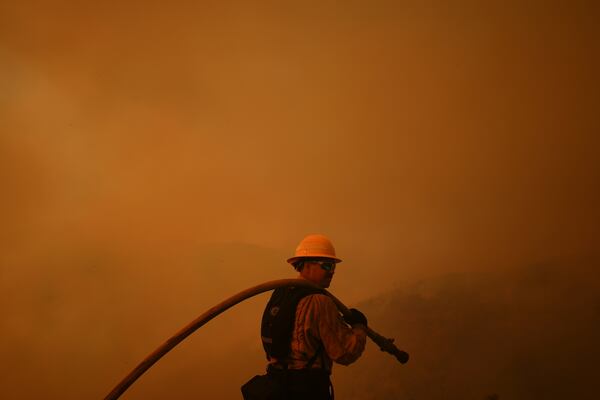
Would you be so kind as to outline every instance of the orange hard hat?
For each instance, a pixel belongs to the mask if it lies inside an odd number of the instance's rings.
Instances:
[[[334,260],[337,264],[343,260],[336,257],[334,246],[326,236],[319,234],[312,234],[305,237],[299,244],[296,249],[294,257],[289,258],[287,262],[293,265],[295,262],[304,258],[326,258]]]

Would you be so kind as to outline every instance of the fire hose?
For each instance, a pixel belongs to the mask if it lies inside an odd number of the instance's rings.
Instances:
[[[122,380],[113,389],[105,398],[105,400],[116,400],[147,370],[174,347],[199,328],[223,312],[237,304],[249,298],[264,292],[287,286],[301,286],[310,287],[323,290],[322,288],[304,279],[281,279],[267,282],[247,289],[227,299],[211,308],[184,327],[167,340],[143,360]],[[408,353],[398,349],[394,344],[394,339],[389,339],[379,334],[369,327],[366,330],[368,337],[384,351],[394,355],[400,363],[404,364],[408,361],[409,357]],[[351,315],[349,310],[340,300],[324,289],[325,294],[329,296],[334,302],[341,313],[345,316]]]

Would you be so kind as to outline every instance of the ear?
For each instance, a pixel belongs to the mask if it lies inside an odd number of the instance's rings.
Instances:
[[[304,262],[302,261],[298,261],[293,264],[293,265],[295,269],[299,272],[301,272],[304,266]]]

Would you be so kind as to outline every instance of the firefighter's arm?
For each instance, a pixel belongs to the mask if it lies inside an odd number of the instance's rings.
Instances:
[[[344,365],[350,364],[357,360],[364,350],[366,342],[366,327],[360,323],[350,327],[345,323],[336,306],[332,299],[325,295],[318,294],[311,296],[317,310],[318,320],[318,333],[327,354],[331,359],[337,363]]]

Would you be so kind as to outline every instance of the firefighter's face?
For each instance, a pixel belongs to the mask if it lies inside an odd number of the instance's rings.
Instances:
[[[308,260],[310,261],[305,261],[304,266],[301,272],[301,276],[310,281],[324,288],[328,288],[330,286],[333,276],[335,272],[335,263],[331,262],[325,262],[321,260],[317,261]]]

